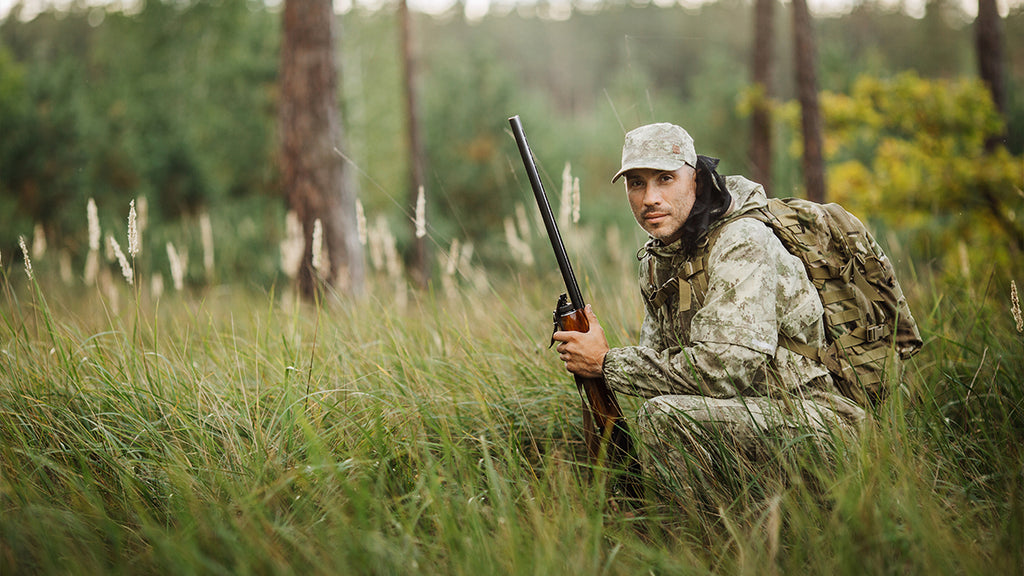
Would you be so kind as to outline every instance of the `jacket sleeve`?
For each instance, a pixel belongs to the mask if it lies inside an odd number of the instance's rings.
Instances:
[[[713,247],[708,260],[708,289],[703,307],[695,314],[691,324],[690,345],[666,347],[662,344],[673,340],[660,333],[651,310],[647,310],[638,346],[611,349],[605,357],[604,374],[609,385],[618,392],[646,397],[668,394],[696,394],[717,397],[730,397],[742,393],[749,387],[765,380],[768,359],[774,355],[778,341],[779,325],[777,303],[785,283],[779,282],[780,259],[785,250],[771,231],[761,223],[751,219],[741,219],[726,225]]]

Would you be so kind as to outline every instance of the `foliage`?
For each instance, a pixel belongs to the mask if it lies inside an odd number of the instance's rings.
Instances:
[[[0,86],[0,208],[0,250],[8,251],[39,222],[52,242],[84,237],[81,210],[90,196],[106,208],[126,205],[129,198],[148,197],[154,230],[230,203],[260,207],[279,202],[275,133],[275,87],[280,29],[277,12],[256,1],[230,0],[216,2],[160,0],[124,10],[73,3],[64,12],[52,8],[24,21],[16,10],[0,24]],[[599,226],[632,226],[614,187],[607,184],[623,131],[645,121],[671,119],[688,125],[704,152],[723,158],[723,171],[747,174],[746,120],[736,106],[746,83],[750,20],[747,4],[726,0],[691,8],[615,2],[573,6],[570,16],[546,4],[495,12],[472,22],[456,11],[437,17],[415,14],[423,129],[428,157],[429,224],[432,241],[441,248],[456,239],[475,242],[480,257],[500,265],[508,259],[494,235],[525,195],[504,121],[511,114],[522,114],[550,188],[558,189],[560,169],[569,161],[584,188],[584,217]],[[359,194],[371,221],[382,216],[406,242],[408,177],[396,21],[391,5],[374,10],[358,5],[340,17],[342,79],[339,97],[346,129],[345,154],[360,177]],[[923,21],[869,2],[847,14],[818,18],[822,88],[848,95],[861,75],[883,78],[910,68],[938,78],[973,76],[972,37],[963,17],[942,6],[944,16]],[[1012,87],[1020,83],[1021,11],[1015,10],[1005,19],[1009,65],[1008,150],[1020,154],[1022,106]],[[777,10],[775,86],[780,101],[792,97],[788,11]],[[773,188],[781,195],[798,194],[797,161],[784,150],[794,135],[779,128]],[[273,278],[243,264],[232,270],[266,286]],[[81,243],[65,246],[78,266],[86,253]],[[939,36],[954,58],[940,58],[933,39]]]
[[[822,98],[826,127],[831,199],[891,229],[902,231],[911,251],[922,259],[945,258],[944,265],[960,273],[958,245],[987,250],[977,250],[977,263],[1007,267],[1009,258],[1017,256],[1022,247],[1015,243],[1024,229],[1013,217],[1022,207],[1020,169],[1022,158],[1012,156],[1003,146],[991,152],[985,149],[986,138],[1001,133],[1003,125],[982,82],[975,80],[927,80],[909,72],[884,80],[864,76],[855,83],[849,95],[826,93]],[[792,108],[787,112],[792,122],[796,114]]]

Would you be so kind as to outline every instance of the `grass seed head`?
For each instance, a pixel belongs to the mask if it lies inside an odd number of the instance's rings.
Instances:
[[[32,263],[29,255],[29,251],[26,245],[24,237],[19,235],[19,245],[22,251],[24,259],[25,271],[27,276],[29,280],[33,279]]]
[[[98,249],[94,250],[91,249],[87,254],[84,272],[84,280],[86,284],[90,286],[95,284],[98,272],[99,272],[99,253]]]
[[[304,230],[296,212],[290,210],[286,215],[286,221],[285,238],[279,243],[282,271],[291,279],[296,278],[301,265],[305,246]]]
[[[423,186],[420,186],[418,190],[415,212],[415,234],[416,238],[423,238],[426,234],[425,207],[425,191]]]
[[[128,219],[128,253],[133,260],[139,254],[140,248],[140,241],[137,223],[137,213],[134,198],[130,203],[130,207]],[[122,269],[125,267],[122,263]]]
[[[572,223],[578,223],[580,218],[580,209],[581,205],[580,194],[580,182],[578,177],[573,178],[572,191]]]
[[[123,276],[129,285],[133,285],[133,271],[128,260],[117,241],[112,235],[107,235],[108,242],[116,257],[116,258],[120,265]]]
[[[100,247],[101,235],[101,230],[99,222],[97,206],[93,198],[89,198],[87,205],[87,216],[89,240],[89,247],[90,251],[98,251]]]
[[[214,266],[214,244],[211,220],[208,213],[205,212],[200,215],[201,240],[203,248],[203,257],[204,269],[208,278],[212,277]]]
[[[1024,333],[1024,317],[1022,315],[1017,287],[1015,281],[1011,281],[1011,312],[1015,321],[1018,333]]]
[[[167,242],[166,249],[170,266],[170,272],[175,290],[180,291],[183,289],[185,265],[184,260],[179,254],[171,242]]]
[[[560,200],[559,215],[559,223],[565,228],[569,225],[572,215],[572,183],[571,164],[566,162],[562,175],[562,184]]]
[[[325,257],[325,253],[322,222],[318,217],[314,222],[312,237],[312,266],[322,279],[328,276],[327,263]]]
[[[41,223],[36,223],[33,232],[32,255],[36,260],[40,259],[45,255],[47,247],[45,229]]]
[[[367,222],[363,205],[359,199],[356,199],[356,209],[357,229],[360,245],[366,246],[368,242]]]

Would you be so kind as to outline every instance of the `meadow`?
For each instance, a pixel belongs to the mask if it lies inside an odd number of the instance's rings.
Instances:
[[[954,281],[933,276],[902,258],[900,272],[927,345],[908,365],[904,390],[878,409],[860,437],[825,458],[797,449],[782,452],[766,467],[728,467],[710,482],[700,506],[669,485],[641,503],[616,501],[606,471],[587,464],[582,441],[579,397],[546,341],[559,277],[538,270],[490,274],[484,282],[452,277],[444,289],[398,294],[392,277],[371,277],[368,295],[357,299],[325,291],[315,303],[296,302],[285,279],[269,290],[226,284],[160,291],[119,281],[116,264],[109,264],[107,286],[61,283],[55,266],[37,263],[32,277],[3,253],[0,304],[0,573],[367,574],[1004,574],[1024,572],[1024,344],[1009,287],[986,272]],[[641,313],[630,263],[585,256],[581,280],[615,346],[634,340]],[[634,399],[621,398],[628,412],[638,407]]]

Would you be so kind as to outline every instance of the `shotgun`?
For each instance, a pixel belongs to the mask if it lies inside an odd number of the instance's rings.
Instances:
[[[632,440],[615,394],[602,377],[594,378],[573,375],[584,406],[584,435],[589,455],[593,461],[598,462],[605,458],[615,467],[625,465],[632,470],[634,462]],[[560,296],[553,315],[554,330],[589,332],[589,324],[584,312],[585,304],[569,260],[521,123],[519,116],[512,116],[509,121],[532,188],[567,291]]]

